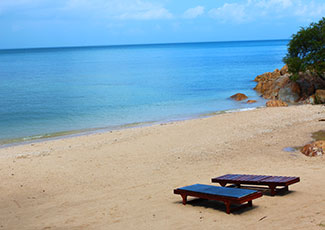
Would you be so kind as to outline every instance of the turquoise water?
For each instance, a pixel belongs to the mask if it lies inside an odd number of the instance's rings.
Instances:
[[[256,75],[282,67],[282,58],[286,52],[287,40],[268,41],[228,42],[148,45],[65,48],[26,49],[8,50],[0,50],[0,141],[34,136],[39,137],[45,134],[59,133],[74,130],[86,130],[92,128],[110,128],[138,122],[161,121],[190,118],[201,114],[224,110],[261,106],[265,103],[252,89],[255,85],[253,81]],[[247,105],[246,103],[229,100],[229,96],[239,92],[245,93],[252,99],[259,99],[257,104]]]

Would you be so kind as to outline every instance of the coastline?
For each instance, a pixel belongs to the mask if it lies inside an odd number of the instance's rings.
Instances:
[[[120,130],[16,146],[0,149],[0,177],[3,189],[0,195],[0,224],[5,229],[139,229],[208,229],[225,228],[280,229],[284,226],[289,229],[299,228],[316,229],[325,221],[324,201],[325,185],[318,182],[323,180],[325,157],[309,158],[298,152],[284,152],[283,148],[305,144],[312,140],[310,133],[325,129],[325,124],[318,121],[325,116],[324,105],[303,105],[286,107],[264,108],[247,111],[221,114],[216,116],[137,128]],[[217,202],[207,202],[193,199],[186,207],[181,204],[181,198],[171,193],[175,188],[196,183],[209,184],[212,177],[229,173],[256,174],[268,175],[300,176],[301,182],[290,187],[290,193],[273,197],[266,195],[255,201],[253,207],[228,216],[224,211],[224,205]]]
[[[282,40],[269,41],[231,42],[225,44],[211,43],[170,44],[166,46],[157,45],[126,47],[118,49],[110,47],[59,49],[61,48],[43,49],[41,53],[36,50],[17,50],[12,53],[2,53],[0,57],[12,65],[6,65],[2,62],[3,75],[8,77],[4,78],[0,94],[6,99],[1,103],[0,140],[20,138],[35,139],[44,136],[55,136],[64,134],[85,132],[94,130],[89,128],[102,128],[110,130],[110,126],[116,126],[128,123],[148,121],[158,121],[170,118],[178,120],[202,113],[248,106],[229,100],[229,96],[239,92],[245,93],[250,99],[257,100],[261,99],[257,93],[252,89],[255,84],[252,77],[264,71],[272,70],[277,66],[282,65],[282,61],[279,57],[285,54],[287,42]],[[224,54],[225,50],[231,50],[225,58]],[[66,66],[71,66],[70,71],[66,71]],[[22,54],[25,58],[20,58]],[[71,59],[71,55],[76,58]]]
[[[106,127],[92,128],[80,130],[71,130],[53,133],[39,134],[37,135],[18,138],[0,140],[0,149],[20,145],[30,144],[53,140],[69,138],[100,133],[110,132],[116,130],[122,130],[130,128],[147,127],[147,126],[167,124],[172,122],[176,122],[197,119],[214,116],[221,114],[245,111],[257,109],[265,107],[266,106],[258,106],[256,107],[252,107],[233,109],[217,111],[213,112],[196,114],[189,116],[185,116],[184,118],[174,119],[168,119],[157,121],[153,121],[137,122],[115,126]]]

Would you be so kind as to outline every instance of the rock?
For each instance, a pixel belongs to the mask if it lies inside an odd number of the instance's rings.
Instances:
[[[279,78],[277,77],[281,76],[280,70],[279,69],[275,69],[273,73],[272,71],[271,77],[272,75],[272,78]]]
[[[255,100],[249,100],[245,103],[250,104],[258,102]]]
[[[257,82],[264,81],[265,81],[271,78],[272,74],[271,72],[268,72],[257,76],[257,77],[253,80]]]
[[[301,151],[304,155],[312,157],[315,156],[320,156],[324,155],[325,151],[325,141],[323,140],[319,140],[321,141],[317,141],[310,144],[305,145],[301,150]]]
[[[288,104],[281,100],[271,100],[267,102],[266,101],[266,106],[269,107],[287,107],[288,105]]]
[[[245,94],[239,93],[236,94],[231,96],[231,98],[237,101],[241,101],[247,99],[248,98]]]
[[[290,81],[288,73],[275,79],[267,82],[266,83],[263,87],[264,92],[263,95],[264,98],[267,99],[277,98],[278,99],[280,89],[285,87],[286,86],[287,86]],[[287,95],[288,94],[292,93],[290,91],[291,87],[288,87]]]
[[[253,89],[256,90],[258,92],[263,94],[266,90],[268,88],[265,86],[266,82],[264,81],[259,81],[255,88]]]
[[[311,95],[311,96],[307,98],[307,99],[303,101],[303,103],[308,104],[316,104],[316,99],[315,95]]]
[[[306,73],[300,73],[299,76],[298,80],[296,81],[299,85],[301,89],[301,98],[302,100],[306,99],[312,95],[316,94],[316,90],[323,89],[325,89],[325,80],[321,78],[318,76],[314,75],[308,71],[304,72]]]
[[[286,74],[282,75],[278,78],[276,79],[274,83],[276,87],[282,88],[288,84],[289,82],[290,84],[290,76],[289,74]]]
[[[280,73],[282,75],[289,73],[288,72],[288,67],[289,66],[285,65],[281,68]]]
[[[290,82],[284,87],[279,89],[278,95],[278,99],[291,103],[293,103],[297,102],[300,98],[300,87],[298,83],[294,82]]]
[[[277,69],[273,72],[268,72],[257,76],[254,80],[254,81],[258,82],[262,81],[266,81],[275,79],[281,76],[280,72],[281,71]]]
[[[292,93],[294,93],[298,95],[300,97],[301,92],[300,85],[298,83],[294,82],[290,82],[290,85]]]
[[[283,75],[280,74],[280,70],[276,69],[274,72],[270,73],[270,72],[257,76],[254,80],[258,82],[254,90],[262,94],[263,98],[267,99],[276,98],[281,87],[289,82],[289,74]]]
[[[270,87],[272,86],[272,82],[270,81],[263,81],[259,82],[256,88],[260,87],[259,88],[261,89],[257,90],[258,91],[263,94],[264,93],[268,91],[269,91]]]
[[[314,101],[318,104],[325,104],[325,90],[321,89],[317,89],[319,90],[316,90],[315,97],[316,101]]]
[[[298,83],[301,89],[301,97],[303,98],[307,98],[312,95],[315,94],[316,89],[315,86],[316,81],[315,77],[304,74],[306,75],[303,75],[301,74],[296,82]]]

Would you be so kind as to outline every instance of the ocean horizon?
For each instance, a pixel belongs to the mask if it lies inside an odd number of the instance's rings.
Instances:
[[[0,144],[25,141],[101,129],[109,130],[133,125],[187,119],[220,111],[260,107],[266,102],[252,89],[255,85],[254,79],[257,75],[282,67],[289,40],[263,40],[261,41],[236,41],[127,45],[72,47],[5,49],[0,50]],[[251,99],[258,101],[254,104],[233,101],[228,98],[238,92],[244,93]]]
[[[164,42],[152,43],[133,43],[117,44],[95,45],[87,45],[65,46],[51,46],[29,47],[7,48],[0,48],[0,51],[7,51],[12,52],[12,51],[33,50],[54,49],[82,49],[95,48],[93,49],[100,48],[115,48],[124,47],[145,46],[160,46],[177,45],[198,44],[219,43],[226,43],[247,42],[258,42],[279,41],[285,41],[289,43],[290,39],[263,39],[261,40],[233,40],[225,41],[227,40],[213,41],[201,41],[197,42],[193,41],[189,42],[170,42],[162,43]]]

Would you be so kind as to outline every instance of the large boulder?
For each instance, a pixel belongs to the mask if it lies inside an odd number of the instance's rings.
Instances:
[[[280,70],[276,69],[273,73],[269,72],[258,76],[254,80],[258,82],[254,90],[262,94],[263,98],[267,99],[276,98],[278,97],[278,93],[280,89],[281,88],[289,82],[289,76],[288,74],[282,75],[280,74]]]
[[[262,94],[263,94],[269,90],[272,85],[272,81],[259,81],[255,88],[253,89]]]
[[[325,89],[325,80],[316,75],[311,73],[310,71],[306,71],[305,73],[300,73],[299,76],[298,80],[295,82],[299,84],[301,91],[301,95],[300,93],[301,98],[301,102],[302,101],[308,98],[316,93],[316,90],[321,89]]]
[[[236,94],[231,96],[230,98],[236,100],[236,101],[240,101],[244,100],[248,98],[245,94],[239,93]]]
[[[271,100],[267,102],[266,101],[266,106],[269,107],[287,107],[288,105],[287,103],[281,100]]]
[[[289,74],[285,74],[283,75],[282,75],[274,81],[275,86],[279,88],[283,88],[284,87],[289,83],[290,83],[290,76]]]
[[[325,90],[319,89],[317,90],[316,91],[315,95],[316,103],[319,104],[325,104]]]
[[[279,88],[278,95],[278,99],[291,103],[293,103],[297,102],[300,98],[300,87],[298,83],[294,82],[289,82],[288,84],[281,88]]]
[[[321,141],[317,141],[310,144],[305,145],[301,150],[301,151],[304,155],[312,157],[315,156],[321,156],[325,154],[325,140],[319,140]]]
[[[262,81],[262,80],[258,82],[257,86],[253,89],[262,94],[263,98],[267,99],[278,98],[280,89],[281,89],[287,86],[290,82],[289,76],[290,75],[287,74],[283,75],[273,79]],[[283,97],[285,94],[291,94],[291,89],[294,88],[290,85],[286,91],[282,93]]]
[[[307,98],[312,95],[315,94],[315,82],[311,76],[302,75],[301,74],[299,78],[296,82],[299,84],[301,91],[301,97],[304,98],[302,99]]]

